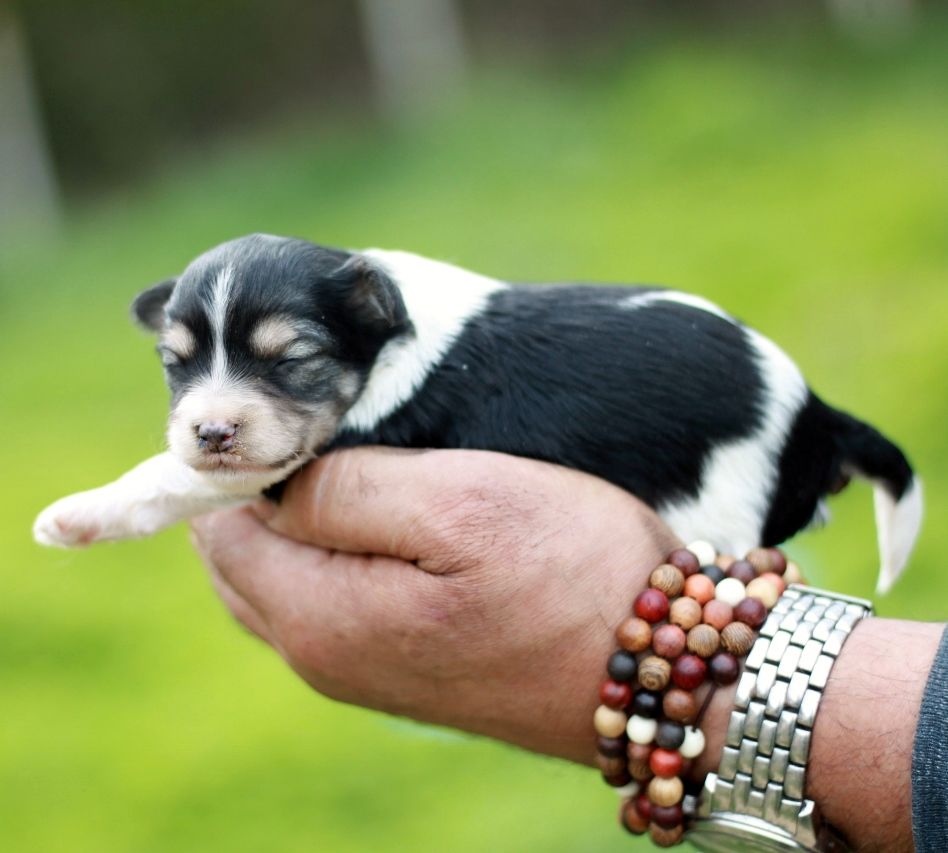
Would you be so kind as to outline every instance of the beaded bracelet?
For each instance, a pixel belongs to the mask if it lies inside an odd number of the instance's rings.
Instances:
[[[740,660],[747,655],[765,618],[788,584],[803,582],[798,568],[776,548],[755,548],[741,560],[718,554],[710,543],[699,541],[672,552],[650,575],[649,586],[634,599],[631,615],[615,629],[619,648],[607,661],[608,679],[602,683],[593,722],[597,737],[597,761],[604,778],[621,795],[620,822],[631,834],[649,833],[657,846],[670,847],[682,841],[689,810],[684,805],[686,794],[697,795],[703,786],[688,781],[692,763],[706,748],[700,722],[717,686],[731,685],[740,675]],[[699,703],[697,693],[707,681],[711,686]]]

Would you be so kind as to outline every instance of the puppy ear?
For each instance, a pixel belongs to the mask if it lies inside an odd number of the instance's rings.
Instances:
[[[341,287],[341,296],[345,309],[357,324],[373,332],[381,334],[394,330],[406,324],[408,320],[407,313],[399,288],[385,272],[364,256],[355,255],[331,276],[332,280]]]
[[[131,306],[131,312],[135,320],[144,328],[154,331],[160,331],[164,324],[164,308],[172,293],[177,282],[177,278],[171,278],[154,285],[141,293],[135,298]]]

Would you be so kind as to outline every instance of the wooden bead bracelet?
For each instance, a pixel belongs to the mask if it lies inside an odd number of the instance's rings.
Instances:
[[[687,816],[683,804],[686,793],[699,794],[702,786],[688,780],[693,762],[706,748],[700,722],[717,686],[733,684],[740,675],[741,663],[756,639],[756,633],[788,584],[803,582],[798,568],[776,548],[755,548],[741,560],[718,554],[710,543],[699,541],[672,552],[650,575],[649,586],[634,599],[631,614],[615,631],[619,648],[607,660],[607,678],[601,685],[593,722],[597,737],[597,761],[604,778],[621,796],[620,823],[632,834],[649,832],[656,845],[667,848],[682,841]],[[700,703],[696,693],[708,682],[711,686]]]

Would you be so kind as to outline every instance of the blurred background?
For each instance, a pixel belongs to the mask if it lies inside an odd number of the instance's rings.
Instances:
[[[237,629],[214,597],[181,527],[148,540],[66,554],[34,547],[28,531],[35,512],[57,496],[106,482],[160,448],[167,400],[152,342],[127,321],[127,306],[138,289],[181,270],[195,254],[224,239],[259,229],[344,246],[406,248],[507,278],[661,282],[704,294],[776,339],[796,358],[820,394],[878,425],[907,450],[927,483],[928,521],[908,575],[878,607],[885,616],[948,618],[948,528],[948,334],[948,20],[944,5],[913,0],[664,3],[633,0],[412,0],[213,2],[202,0],[0,1],[0,473],[0,849],[7,851],[592,851],[641,849],[614,826],[614,797],[591,772],[476,739],[333,704],[304,688],[270,651]],[[835,502],[831,528],[796,538],[789,548],[815,581],[852,594],[871,595],[877,566],[870,490],[856,484]]]

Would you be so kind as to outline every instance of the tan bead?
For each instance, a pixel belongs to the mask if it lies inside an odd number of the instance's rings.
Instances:
[[[771,581],[777,589],[779,595],[782,595],[786,588],[787,583],[781,575],[771,572],[767,572],[760,575],[760,579]]]
[[[798,564],[792,561],[788,561],[786,569],[783,578],[788,585],[795,583],[799,584],[804,582],[802,574]]]
[[[684,723],[692,721],[697,713],[697,701],[691,692],[680,688],[672,688],[663,695],[663,711],[666,717],[677,722]]]
[[[662,827],[655,823],[651,823],[649,829],[650,838],[655,845],[662,848],[668,848],[676,845],[682,840],[684,829],[682,824],[669,828]]]
[[[671,603],[669,615],[669,621],[687,631],[701,622],[702,616],[702,607],[695,599],[688,597],[681,597]]]
[[[663,806],[673,806],[681,801],[684,791],[682,780],[678,776],[666,778],[656,777],[651,780],[648,786],[648,798],[654,805]]]
[[[739,658],[745,656],[750,650],[755,640],[756,632],[747,625],[741,622],[733,622],[724,628],[720,635],[721,645],[729,652]]]
[[[638,617],[629,617],[620,624],[616,630],[616,638],[621,648],[631,652],[639,652],[649,648],[652,637],[652,629],[648,622]]]
[[[753,565],[758,574],[766,572],[773,571],[776,565],[775,559],[775,555],[772,549],[766,548],[754,548],[746,555],[745,559]]]
[[[694,627],[688,632],[687,642],[688,650],[702,658],[710,657],[719,649],[721,640],[719,633],[712,625],[701,624]]]
[[[747,596],[759,599],[765,606],[769,610],[773,608],[780,597],[780,593],[776,584],[766,577],[758,577],[749,583],[746,588]]]
[[[604,705],[600,705],[596,710],[594,714],[594,727],[597,733],[605,737],[620,737],[625,731],[628,720],[627,716],[623,712],[609,708]]]
[[[720,555],[715,559],[715,564],[724,571],[727,572],[736,560],[735,557],[728,555]]]
[[[649,691],[658,691],[664,689],[670,680],[671,672],[671,665],[667,660],[654,655],[646,657],[639,665],[638,674],[639,683]]]
[[[670,598],[679,595],[684,586],[685,580],[683,573],[675,566],[668,564],[662,564],[655,569],[651,574],[649,580],[649,585],[653,588],[660,590]]]
[[[597,765],[604,776],[618,776],[627,769],[627,762],[624,756],[612,757],[597,754],[596,759]]]

